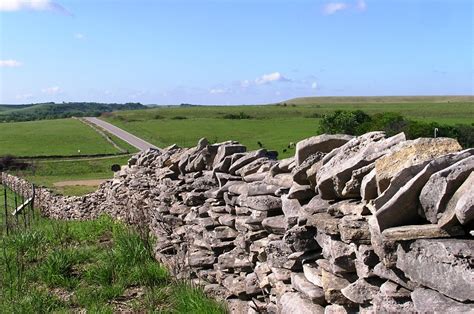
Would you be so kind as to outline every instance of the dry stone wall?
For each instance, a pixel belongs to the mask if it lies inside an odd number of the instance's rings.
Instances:
[[[282,160],[273,159],[274,154],[263,149],[246,153],[245,147],[234,141],[212,144],[203,139],[192,149],[173,146],[160,150],[150,150],[136,155],[109,181],[101,185],[98,191],[83,197],[61,197],[44,190],[39,191],[39,205],[46,216],[63,219],[90,219],[106,213],[147,230],[156,238],[155,254],[178,278],[187,278],[200,285],[209,293],[227,301],[231,312],[246,313],[447,312],[474,312],[473,228],[474,220],[474,149],[462,150],[456,140],[446,138],[406,140],[403,133],[387,138],[383,132],[373,132],[357,137],[342,135],[319,135],[297,143],[295,157]],[[5,184],[29,184],[23,180],[3,174],[2,179]]]

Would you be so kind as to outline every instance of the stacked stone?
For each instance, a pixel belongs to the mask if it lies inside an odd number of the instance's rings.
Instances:
[[[379,312],[474,311],[473,231],[474,209],[474,149],[462,150],[456,140],[446,138],[406,140],[404,133],[387,138],[383,132],[372,132],[356,137],[341,135],[319,135],[297,143],[295,157],[277,161],[274,153],[263,149],[247,152],[245,147],[234,141],[212,144],[202,138],[196,147],[188,149],[173,146],[160,150],[150,150],[134,156],[112,180],[103,184],[97,192],[78,198],[50,197],[51,204],[44,204],[44,212],[49,216],[66,219],[89,219],[107,213],[149,231],[156,238],[155,255],[179,278],[186,278],[204,287],[205,291],[228,301],[230,312],[243,313],[312,313]]]

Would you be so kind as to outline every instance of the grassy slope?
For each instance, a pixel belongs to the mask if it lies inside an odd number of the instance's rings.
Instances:
[[[259,147],[257,143],[260,141],[266,148],[277,150],[281,153],[286,149],[290,142],[295,142],[315,134],[317,126],[317,119],[282,118],[268,119],[231,120],[207,118],[195,118],[184,120],[177,120],[163,119],[158,121],[154,120],[127,122],[112,120],[109,121],[124,129],[129,131],[160,147],[164,147],[175,143],[185,147],[194,146],[201,137],[205,137],[212,142],[217,142],[232,139],[237,140],[246,145],[250,149],[255,149]]]
[[[114,222],[109,218],[103,217],[94,221],[53,221],[42,218],[37,219],[29,229],[17,231],[14,235],[0,235],[2,243],[0,258],[0,313],[25,313],[74,312],[111,313],[121,311],[134,312],[187,313],[224,313],[224,307],[206,297],[203,292],[184,283],[174,281],[165,269],[153,259],[149,242],[142,240],[138,233],[119,223]]]
[[[363,96],[341,97],[303,97],[291,99],[282,102],[282,103],[293,104],[310,104],[332,103],[332,104],[339,103],[421,103],[419,102],[436,103],[461,102],[474,102],[474,96],[470,95],[464,96]]]
[[[28,156],[77,155],[79,149],[83,155],[95,154],[113,154],[119,152],[96,132],[91,128],[74,119],[60,119],[54,120],[12,123],[0,123],[0,155],[9,154],[17,156]]]
[[[128,110],[145,108],[145,106],[138,104],[117,104],[95,103],[84,103],[43,103],[27,105],[0,105],[0,121],[26,121],[48,119],[53,119],[77,116],[94,116],[103,112],[117,111],[126,109]]]
[[[27,108],[32,106],[30,105],[0,105],[0,112],[8,111],[12,111]]]
[[[368,113],[387,112],[398,112],[413,119],[427,121],[434,121],[447,124],[466,123],[474,123],[474,102],[464,98],[454,98],[457,102],[451,102],[452,98],[447,99],[438,97],[405,98],[382,98],[373,99],[369,103],[367,98],[354,99],[350,98],[324,99],[318,99],[318,104],[290,105],[290,101],[285,105],[247,106],[210,106],[188,107],[167,107],[142,110],[117,112],[112,116],[104,119],[158,146],[162,147],[176,143],[182,146],[192,146],[203,136],[214,142],[230,139],[235,139],[246,145],[251,149],[258,148],[257,141],[263,143],[266,148],[276,150],[280,153],[280,157],[287,157],[295,152],[287,148],[288,144],[316,134],[320,115],[339,110],[363,110]],[[222,119],[226,114],[239,114],[241,111],[250,116],[254,119],[236,120]],[[175,119],[178,117],[186,117],[187,119]],[[381,100],[386,103],[376,103]]]
[[[88,159],[66,160],[53,160],[33,161],[33,168],[35,169],[16,173],[26,178],[30,181],[38,185],[42,185],[54,190],[59,193],[66,195],[82,195],[96,190],[98,186],[72,186],[57,188],[53,184],[57,182],[75,180],[102,179],[108,179],[114,177],[110,167],[114,164],[125,165],[130,156],[121,156],[119,157],[112,157]]]

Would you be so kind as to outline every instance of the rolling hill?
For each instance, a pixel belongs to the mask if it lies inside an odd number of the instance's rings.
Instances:
[[[52,103],[45,103],[25,105],[0,105],[0,122],[13,122],[38,120],[67,118],[75,116],[77,117],[88,116],[98,116],[102,113],[115,111],[143,109],[147,107],[139,103],[112,104],[87,102],[61,103]]]
[[[311,97],[303,97],[295,98],[283,101],[281,103],[300,105],[323,104],[339,104],[374,103],[394,103],[398,104],[403,103],[421,103],[419,102],[433,103],[468,102],[474,102],[474,95],[456,96],[447,96],[349,96],[339,97],[335,96],[327,97],[323,96]]]

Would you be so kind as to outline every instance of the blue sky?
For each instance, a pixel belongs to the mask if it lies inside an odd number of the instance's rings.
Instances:
[[[302,96],[379,95],[473,95],[474,81],[473,0],[345,0],[329,1],[307,0],[147,0],[0,0],[0,103],[25,103],[51,101],[141,102],[147,104],[178,104],[184,102],[206,104],[241,104],[266,103]]]

